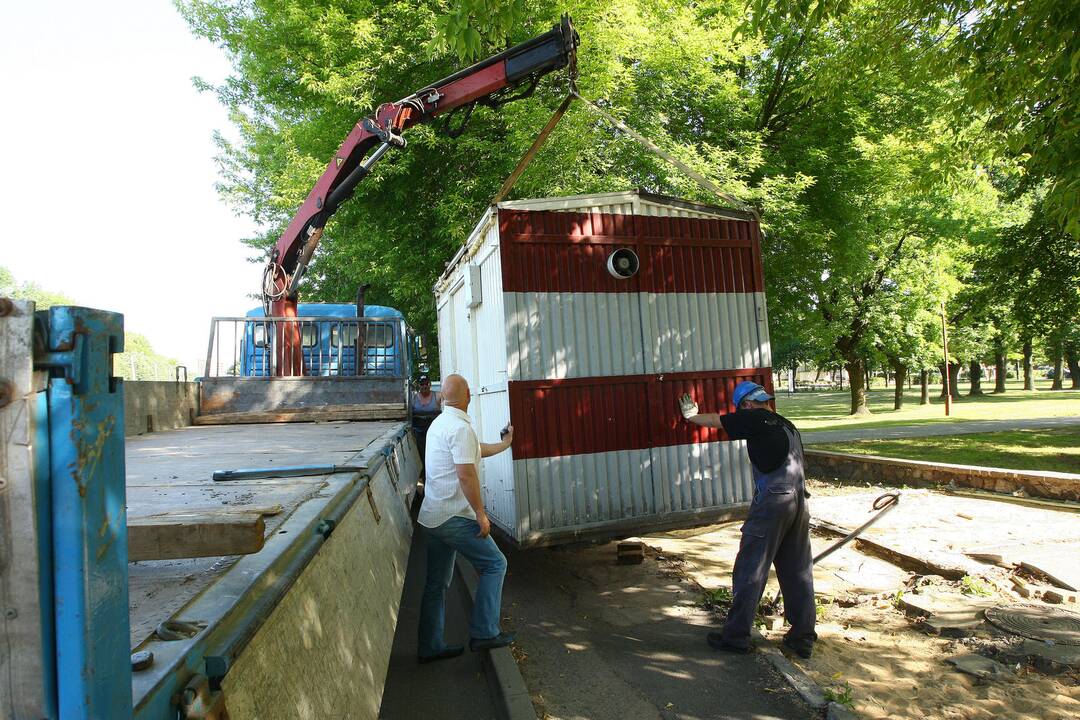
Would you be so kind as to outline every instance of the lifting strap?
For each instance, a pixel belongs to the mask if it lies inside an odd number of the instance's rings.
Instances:
[[[504,182],[492,201],[491,205],[496,205],[504,200],[516,182],[540,149],[563,116],[573,100],[576,93],[571,91],[556,110],[536,138],[530,147],[521,158],[514,169]]]
[[[732,205],[753,215],[755,219],[759,218],[756,209],[732,195],[723,191],[713,182],[681,160],[666,151],[591,101],[580,95],[572,85],[567,95],[503,184],[492,200],[493,206],[503,201],[561,119],[575,98],[597,113],[609,123],[630,137],[656,156],[680,170],[705,190]]]

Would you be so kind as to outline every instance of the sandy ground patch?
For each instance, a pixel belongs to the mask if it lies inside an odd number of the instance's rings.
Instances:
[[[1080,717],[1080,674],[1073,671],[1051,676],[1039,673],[1023,661],[1010,663],[1007,674],[995,680],[980,680],[952,669],[945,659],[991,646],[1001,634],[989,626],[976,630],[973,637],[954,639],[929,635],[920,629],[919,618],[904,614],[896,594],[928,594],[939,591],[962,592],[963,582],[920,576],[848,546],[815,566],[815,590],[821,602],[818,645],[811,661],[794,660],[812,679],[837,696],[848,698],[859,715],[872,718],[980,718],[1051,719]],[[900,506],[872,531],[873,538],[968,568],[980,591],[991,593],[979,601],[1015,602],[1022,599],[1011,590],[1011,577],[1018,571],[974,561],[963,553],[973,550],[994,550],[1017,557],[1066,556],[1080,546],[1080,516],[1074,513],[1023,507],[994,501],[955,497],[925,490],[905,492]],[[738,522],[703,529],[655,535],[642,538],[663,557],[676,560],[688,577],[706,590],[730,586],[731,571],[740,536]],[[816,494],[811,500],[811,513],[850,528],[868,519],[870,503],[880,492],[846,488]],[[815,555],[835,541],[834,537],[813,536]],[[778,643],[784,631],[764,632],[769,641]],[[771,599],[778,589],[773,578],[765,596]],[[1030,588],[1049,588],[1027,577]]]

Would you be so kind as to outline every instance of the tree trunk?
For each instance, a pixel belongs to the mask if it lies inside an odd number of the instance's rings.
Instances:
[[[1053,378],[1051,390],[1059,390],[1063,389],[1063,383],[1062,379],[1063,373],[1063,357],[1059,350],[1055,350],[1054,367],[1054,378]]]
[[[1006,393],[1007,359],[1004,350],[999,350],[995,354],[995,386],[994,393]]]
[[[1080,389],[1080,355],[1075,348],[1067,348],[1065,352],[1065,358],[1069,368],[1071,379],[1071,389]]]
[[[865,387],[869,390],[872,386],[872,374],[868,364],[864,359],[863,364],[863,369],[865,381]]]
[[[894,384],[894,410],[902,410],[904,399],[904,383],[907,373],[907,366],[896,362],[893,366],[895,383]]]
[[[920,404],[925,405],[930,404],[929,393],[929,371],[924,369],[920,371],[920,383],[921,387]]]
[[[1030,391],[1035,389],[1032,359],[1033,351],[1032,346],[1032,342],[1030,338],[1025,338],[1023,345],[1023,363],[1024,389]]]
[[[948,369],[949,388],[951,397],[955,400],[959,399],[958,378],[960,367],[959,363],[950,363]],[[942,389],[939,396],[943,401],[945,397],[945,385],[944,383],[946,370],[944,364],[939,364],[939,371],[942,376]]]
[[[981,363],[978,359],[974,359],[969,362],[969,384],[970,382],[969,396],[980,396],[984,394],[981,387],[982,377],[983,373]]]
[[[849,377],[851,404],[850,415],[864,415],[870,413],[867,403],[867,398],[865,382],[866,377],[863,359],[856,356],[848,358],[845,364]]]

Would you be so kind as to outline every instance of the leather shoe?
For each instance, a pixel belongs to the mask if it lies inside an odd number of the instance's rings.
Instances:
[[[464,646],[460,645],[450,645],[434,655],[418,655],[418,663],[424,664],[452,658],[459,656],[464,652]]]
[[[501,632],[499,635],[487,638],[474,638],[470,639],[469,644],[470,650],[477,651],[487,649],[494,649],[510,645],[516,638],[516,632]]]
[[[803,659],[811,659],[813,647],[812,643],[806,643],[794,641],[784,638],[782,641],[782,645]]]
[[[738,654],[747,654],[751,652],[753,648],[748,644],[744,646],[731,643],[724,639],[721,632],[708,632],[707,641],[710,646],[717,650]]]

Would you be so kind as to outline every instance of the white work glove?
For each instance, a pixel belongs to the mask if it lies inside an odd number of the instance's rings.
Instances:
[[[684,418],[688,420],[699,414],[699,407],[689,394],[683,394],[679,400],[679,404],[680,410]]]

